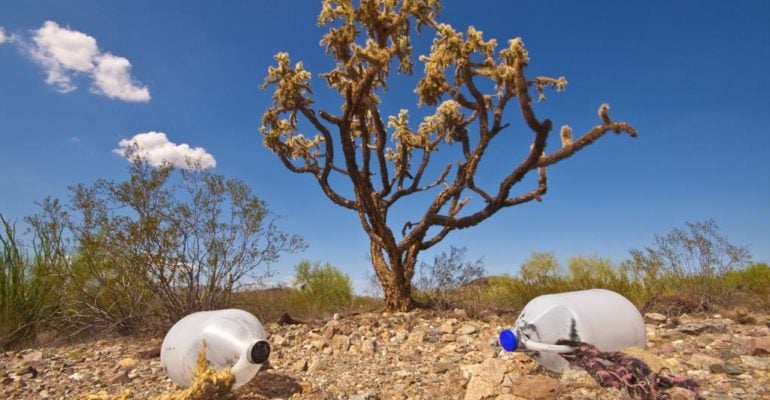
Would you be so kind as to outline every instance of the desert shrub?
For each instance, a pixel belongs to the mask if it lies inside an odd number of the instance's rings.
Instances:
[[[79,321],[83,329],[114,330],[127,334],[145,328],[162,329],[190,312],[228,307],[233,304],[233,294],[249,282],[257,281],[270,275],[269,264],[277,260],[281,254],[304,248],[302,238],[280,231],[265,203],[256,197],[245,183],[220,176],[191,163],[187,169],[177,170],[168,163],[157,167],[135,157],[129,167],[129,177],[124,181],[99,180],[91,185],[80,184],[71,188],[71,201],[65,206],[57,200],[45,199],[39,213],[26,219],[39,237],[49,238],[46,242],[62,262],[57,273],[66,289],[67,313],[71,321]]]
[[[558,259],[553,252],[532,252],[527,260],[519,267],[519,275],[522,281],[531,285],[549,285],[558,282],[562,275]]]
[[[295,266],[294,289],[290,291],[292,307],[297,314],[319,314],[335,312],[346,310],[350,307],[353,296],[351,278],[329,263],[313,262],[305,260]]]
[[[755,263],[743,269],[729,272],[725,277],[725,284],[737,292],[743,294],[743,298],[756,304],[763,307],[770,307],[770,266],[766,263]]]
[[[751,255],[746,247],[733,244],[720,233],[717,223],[712,219],[702,222],[686,222],[686,229],[675,228],[665,236],[655,236],[655,245],[644,250],[632,250],[632,255],[641,270],[655,273],[655,278],[659,286],[656,290],[656,295],[673,295],[694,298],[705,309],[709,309],[712,303],[721,303],[728,302],[734,293],[725,283],[724,278],[732,271],[742,269],[750,263]]]
[[[450,253],[443,252],[435,256],[432,263],[420,262],[419,275],[416,286],[417,290],[414,294],[417,300],[440,308],[447,308],[452,306],[457,299],[452,299],[458,295],[462,297],[463,292],[457,290],[463,287],[465,292],[477,292],[465,287],[471,283],[481,278],[485,272],[483,258],[475,261],[466,261],[467,249],[450,246]]]
[[[501,276],[490,276],[486,278],[486,286],[483,291],[479,296],[480,301],[492,310],[520,310],[528,300],[527,291],[525,287],[528,285],[520,279],[509,275],[503,275]]]
[[[25,250],[24,245],[18,239],[14,225],[0,215],[0,275],[0,348],[6,348],[32,339],[35,333],[54,317],[59,307],[57,300],[58,290],[52,283],[50,270],[55,268],[56,256],[45,252],[45,243],[41,243],[41,238],[36,236],[32,254]]]

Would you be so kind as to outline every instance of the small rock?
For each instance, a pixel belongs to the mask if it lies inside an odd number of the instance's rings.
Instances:
[[[307,371],[310,372],[314,372],[322,369],[326,366],[324,362],[321,358],[316,356],[317,357],[312,357],[310,361],[308,362]]]
[[[156,347],[149,348],[138,352],[137,354],[140,359],[150,359],[160,357],[160,354],[161,350],[160,346],[156,346]]]
[[[300,371],[304,371],[308,370],[308,360],[303,358],[293,363],[291,367],[293,370]]]
[[[731,375],[740,375],[744,373],[743,369],[738,365],[733,363],[728,363],[723,366],[724,373]]]
[[[424,330],[418,329],[416,329],[411,332],[408,336],[407,342],[409,343],[416,344],[423,343],[425,339],[426,334]]]
[[[479,330],[476,326],[470,324],[466,324],[461,327],[457,329],[455,333],[457,336],[468,335],[475,333]]]
[[[78,372],[77,372],[67,376],[71,379],[76,381],[80,381],[84,379],[85,377],[84,375]]]
[[[277,335],[272,335],[270,338],[270,342],[273,346],[278,347],[282,346],[288,342],[286,338],[280,335],[275,334]]]
[[[709,366],[709,370],[713,373],[719,374],[724,372],[724,365],[722,364],[712,364]]]
[[[133,380],[139,377],[139,372],[135,369],[130,371],[127,374],[127,376],[129,380]],[[269,369],[269,365],[268,363],[268,367]]]
[[[317,339],[310,342],[310,347],[315,348],[319,350],[321,350],[329,344],[325,339]]]
[[[431,367],[431,372],[434,374],[442,374],[448,371],[452,366],[452,364],[448,363],[433,363]]]
[[[743,356],[743,354],[740,358],[743,365],[749,368],[757,370],[770,370],[770,358],[766,357],[748,356]]]
[[[719,353],[720,358],[727,359],[733,358],[738,356],[739,355],[732,350],[728,349],[722,349],[724,350],[720,350]]]
[[[351,345],[351,341],[349,337],[344,335],[335,335],[331,340],[331,345],[332,349],[343,351],[347,351]]]
[[[440,341],[446,343],[450,342],[454,342],[456,339],[456,335],[452,334],[444,334],[440,336]]]
[[[371,339],[367,339],[362,341],[361,346],[361,350],[363,353],[372,354],[376,353],[377,349],[377,343],[376,339],[372,338]]]
[[[107,381],[112,384],[122,384],[127,383],[131,380],[129,380],[127,371],[123,370],[124,371],[119,371],[108,378]]]
[[[439,327],[439,332],[443,333],[450,334],[454,333],[454,323],[458,321],[454,318],[450,318],[443,322]]]
[[[697,353],[692,356],[687,362],[687,364],[696,368],[701,369],[705,369],[709,368],[712,364],[721,364],[722,362],[720,359],[703,354]]]
[[[339,333],[338,325],[339,325],[336,320],[332,320],[327,323],[322,329],[322,337],[327,340],[331,340],[335,335]]]
[[[664,315],[659,313],[646,313],[644,316],[645,321],[649,323],[657,324],[661,324],[666,322],[668,318]]]

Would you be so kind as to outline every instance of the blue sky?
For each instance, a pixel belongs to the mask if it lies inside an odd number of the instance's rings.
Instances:
[[[770,261],[770,76],[770,2],[760,1],[633,1],[629,2],[505,1],[452,1],[446,1],[440,18],[462,32],[470,24],[501,43],[520,35],[530,54],[529,75],[565,76],[570,81],[565,93],[553,93],[535,109],[539,117],[550,117],[557,127],[567,122],[577,135],[599,122],[596,111],[600,103],[609,102],[613,119],[631,122],[641,135],[637,138],[610,135],[571,158],[549,168],[549,190],[542,202],[505,209],[475,228],[453,233],[423,257],[427,261],[435,251],[448,251],[450,245],[468,247],[468,258],[484,257],[489,273],[513,273],[532,251],[553,251],[559,256],[594,254],[622,261],[630,248],[651,245],[655,234],[663,234],[687,222],[715,218],[730,241],[749,246],[755,260]],[[185,1],[42,1],[2,2],[0,14],[0,214],[17,219],[36,211],[35,203],[50,195],[66,198],[67,186],[100,178],[124,179],[127,162],[115,151],[121,141],[148,132],[165,133],[140,137],[155,140],[157,158],[189,151],[210,155],[216,173],[244,180],[280,216],[283,229],[306,237],[308,251],[285,257],[275,267],[281,276],[290,276],[293,265],[303,258],[332,262],[355,279],[360,290],[367,270],[368,245],[356,215],[329,202],[310,176],[292,174],[262,145],[258,127],[262,112],[270,105],[271,93],[258,90],[275,53],[286,50],[313,72],[317,106],[335,111],[339,104],[316,75],[333,67],[318,43],[324,30],[316,26],[318,1]],[[529,146],[508,137],[490,154],[480,179],[492,183],[501,168]],[[382,106],[389,114],[406,107],[418,114],[411,78],[393,85]],[[394,220],[404,220],[423,211],[418,201],[395,212]],[[515,109],[510,109],[511,135],[521,130]],[[429,34],[417,42],[417,54],[427,51]],[[550,140],[548,149],[558,148],[557,132]]]

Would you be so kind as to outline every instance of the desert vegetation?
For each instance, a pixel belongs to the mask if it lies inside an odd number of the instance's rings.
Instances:
[[[120,182],[100,180],[90,185],[81,184],[71,187],[71,197],[65,201],[47,198],[41,203],[39,212],[24,219],[25,229],[20,233],[16,224],[2,217],[0,286],[0,346],[14,345],[49,330],[66,333],[65,338],[110,331],[126,334],[163,329],[190,312],[231,306],[237,293],[271,276],[270,265],[285,253],[299,250],[305,247],[301,237],[281,231],[266,205],[241,181],[228,179],[191,165],[189,169],[176,169],[167,163],[156,169],[137,157],[129,168],[129,178]]]
[[[73,186],[70,203],[47,198],[40,206],[41,211],[19,223],[0,217],[0,347],[7,348],[32,343],[50,331],[69,332],[65,340],[112,332],[119,333],[160,332],[187,312],[233,306],[249,310],[265,322],[276,321],[287,315],[299,320],[318,320],[341,314],[381,310],[385,305],[383,298],[354,293],[350,277],[329,262],[305,260],[294,266],[294,284],[271,287],[263,280],[271,274],[268,264],[284,252],[301,250],[301,238],[278,231],[265,205],[257,200],[244,184],[207,173],[176,171],[172,168],[150,169],[139,160],[129,168],[130,178],[124,182],[100,181],[91,186]],[[650,246],[630,250],[627,259],[618,262],[595,254],[568,256],[564,265],[553,252],[534,251],[520,266],[511,266],[511,274],[489,276],[482,260],[466,260],[467,248],[453,247],[420,264],[412,296],[422,307],[438,309],[460,308],[477,318],[489,313],[514,313],[540,294],[603,287],[623,294],[644,311],[656,311],[671,315],[740,306],[770,310],[770,266],[763,262],[752,262],[748,248],[733,244],[721,233],[715,220],[691,223],[654,238]],[[226,210],[230,223],[216,222]],[[222,206],[222,199],[231,196],[234,205]],[[185,195],[172,193],[183,187]]]

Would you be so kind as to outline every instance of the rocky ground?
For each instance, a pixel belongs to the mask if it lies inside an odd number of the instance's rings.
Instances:
[[[233,397],[243,399],[505,399],[627,399],[628,395],[613,388],[602,388],[583,370],[570,370],[563,374],[553,374],[540,368],[524,354],[502,352],[497,342],[498,331],[512,324],[516,315],[494,316],[471,320],[461,309],[444,313],[421,311],[406,313],[372,313],[296,325],[267,324],[273,351],[269,367],[236,392]],[[701,385],[703,397],[711,399],[770,399],[770,316],[743,312],[726,315],[703,315],[668,318],[658,314],[647,314],[648,350],[628,350],[655,369],[664,367],[695,380]],[[158,347],[162,338],[137,339],[116,338],[71,345],[0,353],[0,399],[108,399],[130,389],[129,398],[142,399],[173,392],[176,388],[165,376],[157,357],[142,351]],[[685,389],[668,391],[673,399],[693,399],[693,394]]]

